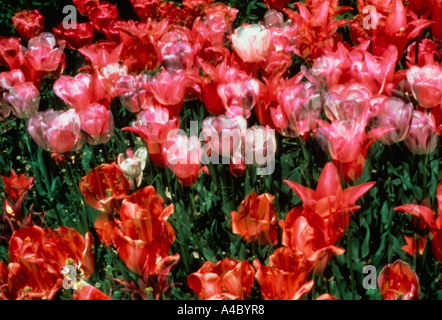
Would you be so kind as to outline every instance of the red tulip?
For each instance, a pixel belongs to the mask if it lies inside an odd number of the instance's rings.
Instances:
[[[53,28],[53,32],[57,38],[65,40],[68,46],[73,49],[78,49],[84,46],[89,45],[93,43],[94,35],[94,30],[92,22],[88,22],[84,23],[77,23],[75,28],[67,28],[69,29],[64,28],[63,23],[61,23],[56,27]]]
[[[292,1],[290,0],[264,0],[264,2],[268,9],[272,9],[276,10],[281,11],[288,6],[288,4]]]
[[[73,0],[73,2],[76,7],[82,16],[87,16],[89,12],[91,9],[99,4],[99,0]]]
[[[238,211],[231,211],[232,227],[232,232],[239,235],[248,242],[255,242],[259,244],[271,244],[276,245],[278,241],[278,232],[276,210],[273,203],[274,196],[266,193],[259,195],[253,192],[247,195],[245,199],[241,203]]]
[[[258,260],[254,260],[253,265],[257,271],[256,278],[259,282],[262,297],[266,300],[301,300],[303,296],[312,290],[314,285],[314,280],[307,281],[311,273],[312,268],[309,262],[306,261],[302,253],[297,253],[286,247],[281,247],[270,256],[268,265],[262,265]]]
[[[162,157],[166,166],[170,168],[175,174],[179,182],[185,186],[190,186],[195,183],[200,172],[204,171],[208,174],[208,170],[206,166],[201,167],[201,158],[203,155],[204,150],[202,149],[198,136],[193,136],[189,137],[177,134],[170,137],[169,136],[163,145],[163,153]]]
[[[396,207],[394,210],[399,211],[403,211],[409,213],[423,221],[429,229],[432,236],[431,240],[433,252],[435,257],[438,261],[442,262],[442,214],[440,214],[442,211],[442,181],[438,186],[437,191],[438,211],[439,213],[437,219],[435,218],[435,214],[432,209],[428,207],[423,205],[411,204],[407,204]]]
[[[81,127],[80,118],[73,108],[65,112],[61,111],[54,111],[53,109],[49,109],[43,112],[39,112],[30,118],[28,124],[28,131],[32,138],[39,146],[47,151],[51,151],[60,154],[78,150],[82,147],[83,143],[80,134]]]
[[[102,32],[105,25],[111,20],[117,19],[119,16],[118,10],[116,6],[107,2],[103,1],[104,2],[97,2],[99,3],[91,8],[88,8],[87,15],[91,21],[95,30]]]
[[[439,138],[437,134],[434,116],[430,113],[425,113],[418,110],[414,110],[409,132],[404,141],[405,144],[409,150],[413,153],[418,155],[422,155],[427,154],[433,152],[436,148]]]
[[[163,157],[163,145],[166,141],[170,132],[179,128],[179,122],[178,118],[169,116],[169,112],[164,108],[158,107],[152,107],[141,112],[137,116],[137,121],[133,123],[131,127],[126,127],[122,130],[133,132],[141,136],[145,141],[148,148],[150,160],[156,165],[161,167],[165,167],[165,160]]]
[[[11,19],[14,26],[17,31],[24,40],[28,41],[32,38],[41,34],[44,30],[44,18],[39,11],[34,9],[35,10],[23,10],[15,14]]]
[[[17,175],[13,169],[11,169],[11,173],[9,177],[5,176],[1,176],[4,185],[3,189],[11,201],[15,203],[33,186],[33,177],[28,178],[23,174]]]
[[[434,22],[431,27],[432,34],[435,40],[442,42],[442,27],[441,23],[442,19],[442,1],[438,0],[426,0],[426,2],[430,10],[431,14],[431,20]]]
[[[106,66],[110,64],[117,63],[120,61],[123,48],[123,44],[122,43],[118,45],[114,42],[110,41],[100,41],[83,47],[77,50],[85,57],[86,62],[91,65],[93,69],[99,69]]]
[[[84,197],[86,203],[92,207],[108,214],[112,214],[119,209],[122,200],[129,194],[130,188],[129,182],[128,182],[123,173],[116,163],[112,163],[110,164],[103,164],[98,167],[93,169],[85,176],[80,180],[79,185],[80,190]]]
[[[290,249],[294,252],[301,252],[307,261],[311,263],[313,267],[313,271],[318,274],[323,272],[329,260],[335,255],[340,255],[344,253],[344,249],[334,246],[336,239],[336,234],[329,234],[335,232],[329,224],[335,223],[327,221],[328,217],[322,218],[320,214],[313,212],[309,212],[309,209],[305,210],[301,207],[296,207],[289,212],[284,220],[279,221],[279,226],[283,229],[282,244]]]
[[[409,255],[414,256],[419,249],[419,255],[422,255],[425,249],[426,243],[426,241],[428,237],[428,235],[424,236],[419,236],[419,240],[417,240],[416,233],[413,237],[409,237],[405,235],[404,236],[405,242],[406,240],[406,245],[402,247],[403,250],[409,254]],[[418,246],[419,248],[418,250],[417,247],[417,242],[419,242]]]
[[[130,3],[135,12],[139,18],[140,20],[144,21],[152,17],[156,17],[160,4],[161,0],[130,0]]]
[[[205,262],[199,270],[189,275],[187,281],[189,287],[195,291],[201,300],[244,300],[248,297],[254,282],[255,272],[251,265],[246,260],[238,261],[230,258],[226,258],[214,264],[209,261]]]
[[[327,163],[324,168],[319,178],[316,191],[305,187],[295,182],[283,180],[301,199],[304,205],[305,210],[305,214],[309,223],[314,221],[315,227],[319,227],[324,234],[325,243],[332,245],[339,241],[343,235],[351,218],[351,214],[358,210],[360,206],[355,205],[355,202],[373,186],[376,182],[370,182],[355,186],[342,190],[341,185],[336,167],[331,163]]]
[[[112,300],[112,298],[111,298],[98,289],[91,285],[85,282],[79,286],[79,287],[74,290],[74,292],[73,296],[74,300]]]
[[[383,268],[378,277],[378,283],[382,296],[386,300],[419,300],[419,281],[415,272],[411,269],[409,265],[401,260],[397,260],[392,264],[388,264]]]
[[[22,50],[21,39],[17,38],[12,38],[0,37],[0,65],[8,66],[12,70],[17,69],[21,69],[20,68],[24,62],[24,56]]]

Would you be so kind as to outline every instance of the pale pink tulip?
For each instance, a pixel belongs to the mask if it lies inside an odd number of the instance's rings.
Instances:
[[[89,143],[93,145],[103,144],[107,142],[111,139],[114,129],[114,123],[112,113],[104,106],[98,103],[94,103],[79,111],[78,113],[81,120],[81,126],[82,134],[85,140]]]
[[[407,147],[413,154],[422,155],[430,153],[434,151],[437,145],[438,141],[438,136],[436,132],[436,129],[434,117],[432,114],[428,114],[418,110],[414,110],[409,132],[404,142]]]
[[[33,115],[38,111],[40,100],[40,93],[39,91],[32,82],[22,82],[16,84],[10,88],[9,92],[4,94],[3,98],[9,104],[14,115],[19,118],[28,118]]]
[[[410,68],[407,72],[407,79],[411,86],[412,91],[413,95],[420,105],[426,108],[431,108],[437,106],[441,104],[442,94],[442,70],[438,65],[434,65],[426,65],[421,68],[414,66]]]

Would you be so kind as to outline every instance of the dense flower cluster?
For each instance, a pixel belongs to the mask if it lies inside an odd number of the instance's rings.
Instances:
[[[188,272],[187,285],[201,299],[248,299],[256,280],[261,299],[303,299],[315,288],[314,274],[323,274],[333,257],[347,254],[342,241],[352,218],[362,206],[357,203],[378,181],[358,182],[365,170],[368,156],[375,141],[387,146],[403,143],[411,154],[427,155],[436,151],[442,132],[442,2],[437,0],[413,1],[358,1],[358,12],[351,20],[341,18],[355,7],[339,6],[338,0],[309,0],[302,2],[264,0],[267,11],[260,22],[235,24],[239,10],[213,0],[184,0],[181,5],[162,0],[128,0],[138,19],[122,19],[117,5],[102,0],[73,0],[83,22],[69,28],[62,23],[50,30],[45,29],[45,17],[36,9],[17,12],[11,20],[20,37],[0,36],[0,63],[6,71],[0,72],[0,122],[14,117],[25,120],[28,135],[61,166],[83,148],[109,144],[116,132],[132,134],[143,146],[136,150],[128,149],[90,170],[74,187],[81,192],[82,200],[96,213],[89,232],[82,234],[69,226],[45,227],[45,215],[21,208],[35,181],[10,169],[10,176],[3,176],[3,213],[0,217],[0,237],[9,241],[9,262],[0,262],[0,299],[55,299],[61,288],[72,290],[75,299],[111,299],[108,295],[85,281],[95,272],[94,244],[115,253],[137,280],[115,279],[133,298],[162,299],[175,284],[168,281],[186,252],[172,252],[177,227],[168,220],[183,213],[175,211],[176,194],[169,196],[170,181],[164,181],[164,190],[155,189],[152,181],[142,181],[147,162],[157,170],[170,170],[182,190],[190,190],[205,173],[212,178],[210,164],[221,158],[234,179],[266,166],[278,153],[282,140],[318,144],[327,160],[312,189],[310,182],[283,177],[277,183],[290,188],[303,203],[287,212],[279,212],[280,194],[250,191],[227,219],[232,233],[253,246],[272,248],[265,257],[253,254],[209,260]],[[430,201],[437,201],[439,209],[435,211],[425,204],[404,204],[393,208],[421,219],[422,229],[412,237],[404,235],[406,244],[402,249],[409,255],[423,254],[427,238],[431,243],[434,260],[442,264],[442,186],[441,182]],[[408,263],[398,259],[395,263],[387,261],[377,279],[383,299],[420,299],[419,278]],[[189,135],[181,129],[190,116],[182,110],[190,103],[203,104],[205,116],[200,122],[201,136]],[[73,76],[66,74],[66,50],[71,50],[85,61]],[[55,104],[42,109],[43,85],[49,78]],[[135,120],[118,127],[120,110],[129,113]],[[339,31],[342,26],[349,26],[351,43],[345,41]],[[189,191],[191,204],[199,197]],[[336,299],[326,293],[318,299]],[[116,113],[111,110],[112,103],[121,109]],[[367,12],[366,5],[376,9]]]

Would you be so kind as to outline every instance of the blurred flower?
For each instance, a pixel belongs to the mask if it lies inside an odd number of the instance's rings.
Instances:
[[[413,154],[422,155],[427,154],[433,152],[436,148],[438,141],[438,135],[437,135],[434,117],[433,115],[418,110],[414,110],[409,132],[404,141],[404,142],[407,147]]]
[[[419,300],[419,281],[415,272],[411,269],[409,265],[401,260],[397,260],[392,264],[387,264],[378,275],[378,283],[382,296],[386,300]]]
[[[314,285],[314,280],[307,281],[311,273],[312,268],[309,262],[305,260],[304,256],[298,252],[294,252],[290,249],[286,247],[280,247],[269,258],[268,265],[262,265],[256,258],[253,263],[256,270],[256,278],[259,282],[262,297],[266,300],[301,300],[303,296],[312,290]]]
[[[147,149],[141,146],[135,153],[130,149],[126,150],[127,157],[125,160],[123,154],[119,154],[117,160],[118,165],[125,175],[130,184],[131,189],[135,189],[135,187],[139,187],[141,184],[143,175],[143,171],[145,167],[148,154]]]
[[[240,261],[230,258],[226,258],[214,264],[207,260],[198,271],[190,274],[187,280],[188,286],[195,291],[201,300],[245,300],[249,295],[254,282],[255,272],[251,265],[246,260]]]
[[[28,41],[32,38],[41,34],[44,30],[44,18],[37,9],[32,10],[23,10],[16,13],[11,19],[14,26],[17,31],[24,40]]]
[[[47,151],[51,151],[60,154],[78,150],[83,146],[83,141],[80,136],[81,126],[80,118],[73,108],[65,112],[63,111],[54,111],[53,109],[49,109],[43,112],[39,112],[29,118],[28,127],[28,131],[32,138],[39,146]]]
[[[79,188],[87,204],[96,209],[111,215],[115,213],[119,208],[123,199],[129,194],[130,189],[130,185],[121,169],[114,162],[110,164],[103,164],[95,168],[90,170],[88,174],[81,179],[79,183]]]
[[[273,203],[274,196],[267,193],[259,195],[253,192],[246,196],[246,197],[241,203],[238,211],[231,211],[232,228],[232,232],[239,235],[248,242],[253,242],[264,245],[269,244],[277,245],[278,239],[278,232],[276,210]]]

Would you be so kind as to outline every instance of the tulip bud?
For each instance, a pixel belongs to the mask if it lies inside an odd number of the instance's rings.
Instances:
[[[404,141],[408,149],[413,153],[418,155],[422,155],[430,153],[434,151],[437,145],[438,140],[438,136],[436,132],[435,123],[433,115],[425,113],[418,110],[414,110],[409,132],[407,136]]]

